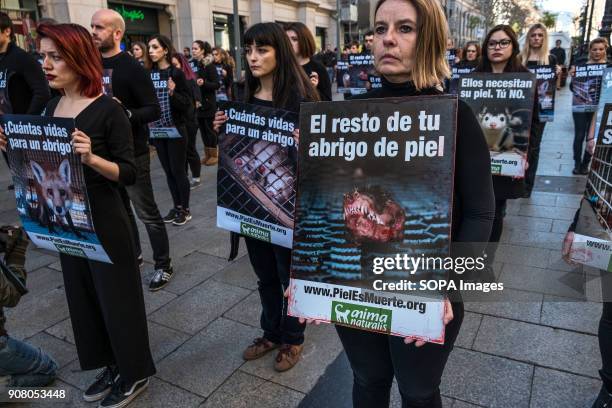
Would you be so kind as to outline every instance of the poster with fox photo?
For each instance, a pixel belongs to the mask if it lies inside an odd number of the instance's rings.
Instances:
[[[459,84],[459,98],[467,103],[474,113],[481,127],[489,148],[491,159],[491,171],[493,175],[516,177],[520,178],[524,177],[527,164],[527,155],[535,98],[536,80],[535,75],[529,72],[523,73],[505,73],[501,74],[483,73],[474,73],[461,77]]]
[[[612,272],[612,138],[612,104],[605,104],[604,110],[590,169],[587,179],[587,183],[580,207],[580,211],[576,226],[570,257],[576,262]]]
[[[180,138],[181,136],[173,121],[170,102],[170,98],[168,85],[169,75],[169,70],[151,70],[150,73],[151,77],[157,96],[161,111],[161,116],[159,120],[149,123],[149,138]]]
[[[582,112],[592,112],[596,111],[599,101],[603,74],[606,69],[606,64],[584,64],[575,66],[575,74],[571,82],[570,88],[572,91],[572,111],[577,113]]]
[[[336,73],[337,93],[343,94],[351,91],[344,87],[345,81],[350,84],[350,77],[348,73],[348,69],[349,65],[348,58],[344,58],[337,61],[336,68]]]
[[[532,73],[536,75],[539,109],[539,118],[540,122],[552,122],[554,119],[554,112],[556,88],[556,69],[554,65],[539,65],[528,68]]]
[[[349,54],[347,73],[343,77],[343,83],[342,83],[344,90],[348,93],[350,92],[352,95],[364,93],[368,91],[370,86],[369,77],[371,75],[375,75],[374,62],[373,55],[364,53],[358,54]]]
[[[10,168],[12,173],[18,212],[23,226],[32,242],[39,247],[66,254],[103,262],[112,263],[96,235],[91,214],[80,156],[73,153],[70,141],[76,125],[73,119],[26,115],[2,115],[0,122],[8,139],[7,151]]]
[[[0,115],[12,113],[12,108],[8,93],[8,70],[0,70]]]
[[[238,102],[219,102],[219,109],[224,111],[229,118],[219,136],[219,160],[217,176],[217,226],[221,228],[288,248],[292,247],[296,191],[295,186],[297,149],[293,133],[297,126],[297,114],[288,111]]]
[[[597,138],[599,134],[599,129],[602,119],[606,104],[612,103],[612,68],[607,68],[603,75],[602,80],[599,102],[597,110],[596,117],[594,124],[595,128],[593,134]]]
[[[401,336],[413,336],[431,342],[444,343],[443,300],[436,294],[434,298],[425,296],[423,292],[384,288],[380,284],[416,280],[445,279],[448,275],[441,265],[409,271],[400,267],[387,267],[381,272],[381,260],[402,257],[440,259],[449,255],[451,226],[457,98],[447,95],[432,97],[393,98],[302,104],[300,115],[300,136],[296,212],[288,313],[293,316],[325,321],[361,329]]]
[[[467,66],[455,65],[451,67],[451,77],[448,83],[448,88],[447,93],[454,95],[458,94],[459,79],[463,76],[472,73],[475,69],[475,67]]]

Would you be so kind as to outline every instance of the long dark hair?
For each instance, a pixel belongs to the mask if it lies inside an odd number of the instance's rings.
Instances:
[[[158,34],[153,36],[149,40],[149,42],[153,40],[157,40],[163,49],[168,51],[165,58],[172,68],[173,67],[172,62],[172,56],[177,53],[170,39],[163,35]],[[158,64],[152,61],[149,55],[150,65],[144,67],[148,69],[158,68]],[[147,48],[147,54],[148,52],[148,46]]]
[[[273,106],[279,108],[296,107],[302,100],[309,101],[318,101],[319,97],[317,92],[294,56],[293,50],[285,31],[278,23],[258,23],[249,28],[244,35],[244,45],[269,46],[274,48],[276,56],[276,68],[274,72]],[[247,63],[245,70],[245,101],[248,102],[260,88],[261,84],[259,79],[253,76]]]
[[[179,63],[181,67],[182,68],[180,68],[185,75],[185,76],[188,81],[197,79],[197,77],[193,71],[186,57],[181,53],[175,52],[172,56],[172,58],[175,58]]]
[[[520,48],[516,34],[510,25],[501,24],[492,28],[485,37],[482,44],[482,53],[479,65],[476,69],[476,72],[492,72],[491,63],[488,56],[488,44],[493,34],[499,31],[503,31],[511,39],[512,53],[510,58],[506,63],[504,70],[504,72],[526,72],[528,71],[521,62],[519,56]]]

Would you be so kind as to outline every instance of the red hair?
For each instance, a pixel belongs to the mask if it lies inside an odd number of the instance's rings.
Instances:
[[[77,24],[58,24],[54,25],[42,24],[37,27],[38,36],[41,38],[48,38],[54,42],[59,54],[64,60],[70,69],[78,75],[79,84],[78,89],[81,95],[91,98],[95,97],[102,93],[102,75],[103,71],[100,52],[95,45],[90,34],[87,29]]]

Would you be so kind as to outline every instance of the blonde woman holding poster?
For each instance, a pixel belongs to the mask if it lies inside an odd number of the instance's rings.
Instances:
[[[396,377],[402,399],[402,406],[435,408],[442,406],[439,387],[444,368],[462,323],[464,311],[462,302],[445,299],[445,343],[441,345],[379,333],[365,331],[337,325],[336,328],[354,373],[353,407],[384,407],[389,405],[391,386]],[[450,75],[445,55],[447,36],[445,15],[438,2],[427,0],[379,0],[375,8],[374,41],[372,49],[377,72],[382,75],[382,86],[352,99],[363,99],[427,95],[442,95],[441,82]],[[453,209],[452,242],[487,242],[494,213],[494,203],[489,154],[481,129],[469,106],[460,101],[458,105]]]

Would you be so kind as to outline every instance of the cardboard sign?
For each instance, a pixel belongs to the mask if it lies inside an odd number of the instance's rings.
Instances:
[[[169,74],[169,70],[151,70],[150,74],[157,96],[161,111],[161,115],[160,119],[149,124],[149,138],[180,138],[181,136],[173,121],[170,103],[170,98],[168,86]]]
[[[587,179],[587,184],[581,204],[579,216],[576,226],[575,235],[570,258],[576,262],[612,272],[612,191],[610,187],[612,182],[612,104],[605,104],[602,121],[599,128],[600,132],[592,159],[591,166]]]
[[[229,119],[219,137],[219,155],[217,197],[217,226],[253,238],[290,248],[292,247],[296,193],[295,188],[297,152],[293,132],[297,127],[297,113],[255,105],[236,102],[221,102],[218,108],[224,110]]]
[[[302,104],[300,115],[300,131],[298,193],[291,272],[290,296],[288,313],[293,316],[315,319],[400,336],[414,336],[430,342],[444,343],[443,304],[440,298],[423,298],[423,292],[382,288],[382,284],[424,279],[445,279],[448,270],[434,267],[410,271],[381,264],[382,259],[429,257],[447,257],[450,249],[457,98],[449,95],[433,97],[393,98]]]
[[[536,80],[535,75],[531,73],[507,73],[503,74],[481,73],[474,73],[461,77],[459,84],[459,98],[467,103],[472,109],[480,124],[489,148],[491,157],[491,171],[493,175],[523,177],[525,173],[535,94]]]
[[[556,88],[556,70],[555,66],[547,65],[539,65],[528,68],[532,73],[536,75],[539,109],[539,116],[540,122],[552,122],[554,119],[554,112]]]
[[[7,152],[14,183],[17,208],[22,224],[32,242],[39,247],[66,254],[103,262],[112,263],[101,244],[95,232],[81,163],[79,155],[74,154],[70,142],[75,126],[73,119],[26,115],[3,115],[0,120],[8,140]]]
[[[592,112],[596,111],[599,101],[603,74],[606,69],[606,64],[584,64],[575,66],[575,75],[572,80],[571,85],[573,95],[572,102],[572,111],[577,113],[582,112]]]

